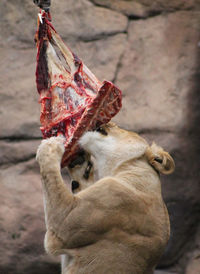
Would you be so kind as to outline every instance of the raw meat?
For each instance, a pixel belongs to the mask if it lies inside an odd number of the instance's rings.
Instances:
[[[62,162],[62,166],[67,165],[74,156],[79,151],[78,140],[86,131],[93,130],[106,123],[121,109],[121,91],[112,83],[108,81],[101,83],[87,67],[83,63],[64,43],[54,28],[51,23],[50,13],[41,10],[39,15],[38,24],[38,29],[35,36],[38,50],[37,55],[36,81],[38,91],[40,95],[41,111],[40,121],[42,126],[41,129],[44,139],[55,135],[62,134],[66,137],[65,150]]]

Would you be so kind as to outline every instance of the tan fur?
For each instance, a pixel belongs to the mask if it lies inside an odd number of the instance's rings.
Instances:
[[[149,162],[156,170],[164,174],[169,174],[173,172],[175,167],[174,161],[170,155],[160,147],[153,143],[152,146],[147,149],[146,155]],[[154,160],[157,159],[155,158],[162,160],[162,164]]]
[[[59,137],[42,141],[37,153],[37,159],[40,165],[43,184],[45,208],[45,215],[47,230],[45,241],[45,249],[52,254],[64,254],[62,268],[62,274],[109,274],[147,274],[152,273],[169,239],[169,220],[167,211],[161,195],[160,179],[158,172],[169,173],[174,170],[174,163],[170,155],[154,144],[150,147],[144,139],[134,133],[123,130],[110,123],[104,127],[109,135],[105,136],[98,132],[88,132],[81,138],[80,143],[85,150],[94,157],[99,179],[94,183],[93,171],[88,183],[82,179],[82,173],[84,166],[70,170],[72,176],[80,181],[82,190],[76,194],[72,194],[63,182],[60,172],[60,163],[64,150],[63,139]],[[159,158],[159,162],[155,161]],[[84,189],[85,183],[87,187]]]

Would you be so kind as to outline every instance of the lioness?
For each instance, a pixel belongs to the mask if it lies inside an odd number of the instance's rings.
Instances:
[[[49,254],[66,254],[63,261],[62,274],[74,273],[92,274],[146,274],[152,273],[168,241],[170,228],[168,214],[162,198],[159,172],[169,175],[174,169],[174,162],[169,154],[155,144],[149,146],[145,140],[135,133],[124,130],[110,123],[93,132],[87,132],[80,140],[80,144],[83,149],[94,157],[99,180],[93,182],[93,172],[88,179],[90,183],[84,188],[87,178],[83,179],[83,168],[71,167],[70,172],[79,178],[77,185],[81,190],[75,194],[70,191],[63,181],[60,170],[60,163],[64,152],[63,137],[53,137],[42,142],[37,151],[37,159],[39,163],[43,184],[45,208],[45,217],[47,230],[45,238],[45,248]]]

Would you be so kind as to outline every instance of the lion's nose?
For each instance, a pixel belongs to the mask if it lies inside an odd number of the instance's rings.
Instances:
[[[74,192],[74,190],[78,189],[80,184],[79,183],[78,181],[73,180],[71,183],[72,192]]]

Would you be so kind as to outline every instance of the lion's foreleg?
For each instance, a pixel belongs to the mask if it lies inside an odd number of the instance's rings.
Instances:
[[[59,235],[64,220],[69,213],[75,205],[75,198],[73,194],[69,191],[67,187],[64,183],[61,175],[60,168],[61,159],[64,152],[64,148],[63,141],[61,137],[53,137],[43,141],[39,147],[37,153],[37,159],[39,163],[40,167],[40,171],[42,178],[43,189],[45,218],[47,230],[49,235],[54,234],[54,238],[56,235],[61,242],[62,240],[62,235]]]

